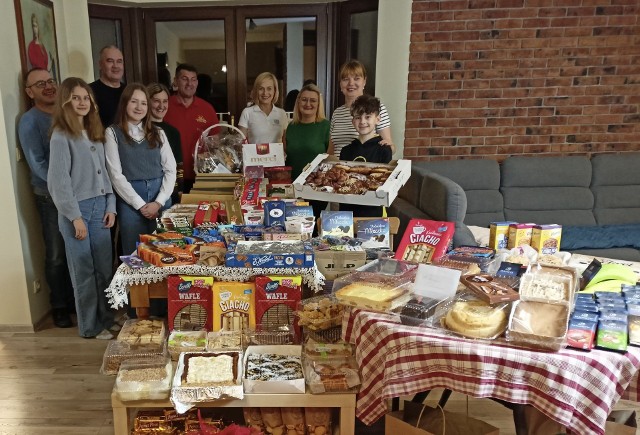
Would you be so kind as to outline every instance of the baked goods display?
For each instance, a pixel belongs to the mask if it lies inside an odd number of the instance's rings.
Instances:
[[[259,354],[253,353],[248,356],[247,361],[247,365],[245,371],[245,378],[249,380],[269,381],[288,380],[300,379],[303,378],[303,374],[300,356],[294,355],[284,355],[268,353],[269,354]]]
[[[394,309],[407,302],[411,299],[412,295],[407,284],[399,286],[396,286],[383,283],[361,282],[355,282],[346,285],[335,292],[336,299],[342,304],[379,311],[386,311]]]
[[[340,306],[336,297],[331,295],[324,295],[308,298],[303,300],[298,304],[298,308],[295,314],[298,318],[299,325],[313,331],[318,331],[327,329],[333,327],[340,326],[342,322],[343,308]]]
[[[544,269],[533,269],[523,275],[520,284],[520,294],[522,299],[531,300],[536,300],[546,302],[568,302],[572,299],[573,293],[573,277],[561,269],[552,269],[546,268]]]
[[[207,335],[207,342],[206,349],[207,351],[230,350],[241,350],[243,347],[243,334],[239,331],[219,331],[217,332],[209,332]]]
[[[144,400],[160,400],[167,399],[170,393],[172,372],[172,365],[170,360],[165,357],[155,357],[157,358],[133,359],[123,362],[117,375],[115,385],[115,390],[121,401]]]
[[[491,305],[484,301],[471,299],[467,300],[458,300],[456,298],[444,302],[441,308],[445,313],[440,319],[441,325],[447,329],[461,335],[473,338],[495,338],[503,333],[507,325],[508,315],[507,310],[508,304]]]
[[[113,340],[108,344],[103,357],[103,361],[100,372],[107,375],[116,375],[122,362],[131,359],[143,359],[159,357],[166,355],[166,342],[159,343],[131,344],[125,341]]]
[[[165,328],[163,320],[131,319],[126,321],[117,337],[117,341],[125,342],[132,345],[147,344],[151,344],[162,345],[165,340]]]
[[[396,311],[400,316],[401,323],[410,326],[420,326],[425,324],[426,322],[435,312],[436,307],[439,301],[427,298],[423,298],[421,299],[412,299],[400,308],[396,309]]]
[[[309,358],[305,360],[305,379],[310,391],[314,394],[318,394],[330,392],[346,392],[355,391],[361,383],[358,372],[358,367],[355,361],[351,358],[323,358],[313,359]]]
[[[310,174],[306,177],[305,184],[315,190],[345,194],[363,194],[369,191],[374,191],[383,185],[393,171],[393,167],[386,165],[355,165],[350,162],[338,162],[334,163],[322,163]]]
[[[172,360],[177,361],[181,352],[192,352],[203,351],[206,349],[207,341],[207,333],[204,329],[200,331],[172,331],[167,342],[167,348],[171,356]]]

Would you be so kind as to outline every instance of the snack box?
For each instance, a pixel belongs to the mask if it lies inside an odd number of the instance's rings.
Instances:
[[[276,242],[240,241],[239,242],[230,244],[225,259],[226,267],[268,268],[305,268],[314,267],[314,254],[312,246],[308,241],[280,241]]]
[[[243,216],[239,201],[232,195],[226,195],[206,193],[191,193],[187,194],[183,194],[181,198],[181,204],[198,204],[202,201],[207,201],[211,203],[218,201],[220,204],[220,208],[218,212],[218,219],[220,223],[237,224],[241,224],[243,221]]]
[[[298,379],[277,381],[277,380],[266,381],[258,380],[252,380],[243,378],[244,391],[247,393],[294,393],[305,394],[305,383],[304,376]],[[255,354],[267,354],[290,355],[299,357],[302,363],[302,348],[298,345],[291,345],[273,346],[266,345],[262,346],[249,346],[244,355],[243,367],[247,367],[247,361],[250,355]]]
[[[213,331],[242,331],[251,328],[255,328],[256,321],[255,312],[255,284],[248,282],[224,282],[220,281],[213,284]]]
[[[353,237],[354,233],[354,219],[352,211],[333,211],[323,210],[321,213],[321,217],[320,236]]]
[[[507,248],[510,249],[524,245],[530,245],[531,243],[533,228],[535,224],[531,223],[514,223],[509,225],[509,233],[508,237]]]
[[[155,358],[141,359],[130,359],[122,362],[117,375],[114,389],[120,400],[124,401],[147,400],[166,400],[169,396],[171,388],[171,383],[173,371],[171,360],[163,356],[153,357]]]
[[[539,254],[554,254],[560,250],[560,246],[562,231],[562,225],[550,224],[548,225],[537,225],[533,227],[531,245]]]
[[[490,304],[519,300],[520,294],[505,282],[488,274],[468,274],[460,277],[460,282],[471,291],[480,299]]]
[[[212,312],[211,308],[212,300],[212,286],[214,282],[213,277],[207,276],[171,275],[167,278],[168,318],[169,330],[190,331],[204,329],[208,331],[212,329]]]
[[[295,195],[302,198],[342,203],[367,205],[382,206],[390,206],[397,196],[399,190],[407,181],[411,175],[411,160],[397,160],[388,165],[372,163],[341,161],[334,157],[327,154],[319,154],[308,166],[293,183],[295,191]],[[384,166],[389,168],[392,172],[384,183],[375,191],[368,191],[364,194],[360,195],[354,194],[341,194],[332,192],[316,190],[306,184],[306,178],[312,173],[321,165],[329,166],[338,163],[342,165],[349,166],[361,166],[373,168]]]
[[[366,261],[366,253],[364,250],[354,251],[338,251],[330,250],[324,251],[314,250],[315,260],[319,271],[324,275],[327,280],[334,280],[351,272],[357,268],[365,265]]]
[[[508,245],[509,231],[509,227],[511,224],[515,224],[518,222],[508,221],[502,222],[490,222],[489,248],[496,250],[501,249],[506,249]]]
[[[455,226],[453,222],[436,221],[421,219],[411,219],[408,224],[404,234],[395,255],[396,259],[410,262],[421,263],[429,263],[442,257],[447,251],[454,234]]]

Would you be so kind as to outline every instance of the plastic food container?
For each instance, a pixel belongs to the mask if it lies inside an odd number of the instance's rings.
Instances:
[[[121,365],[115,383],[115,390],[121,401],[148,400],[163,400],[168,398],[171,390],[172,370],[172,364],[170,358],[157,356],[150,358],[137,358],[124,361]]]
[[[326,358],[314,359],[306,358],[304,363],[305,379],[308,386],[312,394],[332,393],[341,392],[353,392],[357,391],[361,382],[358,372],[358,366],[353,358]]]
[[[562,304],[553,304],[542,302],[520,300],[513,304],[506,336],[507,341],[527,347],[546,350],[557,351],[565,346],[569,317],[569,306]]]
[[[125,322],[117,338],[117,341],[128,343],[132,345],[147,344],[162,344],[166,339],[166,333],[164,321],[156,319],[130,319]]]
[[[203,351],[206,349],[207,341],[207,333],[204,329],[200,331],[172,331],[168,339],[168,343],[167,347],[173,361],[177,361],[178,358],[181,352],[194,352]]]
[[[207,351],[232,350],[243,350],[245,347],[244,336],[241,331],[227,331],[209,332],[207,335]]]
[[[291,325],[282,326],[275,329],[262,329],[258,324],[255,330],[246,330],[244,333],[244,339],[247,346],[252,345],[290,345],[299,343],[299,339],[296,334],[293,326]]]
[[[130,359],[139,358],[149,358],[166,356],[166,342],[159,343],[137,344],[133,345],[123,341],[114,340],[109,342],[104,354],[102,366],[100,370],[102,374],[111,375],[117,374],[122,362]]]
[[[300,301],[294,314],[298,317],[298,324],[306,330],[315,331],[322,331],[334,327],[341,326],[344,310],[334,295],[322,295],[305,299]]]

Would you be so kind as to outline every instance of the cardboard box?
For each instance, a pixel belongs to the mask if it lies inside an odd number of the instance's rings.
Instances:
[[[198,173],[196,176],[196,180],[192,188],[192,192],[197,193],[214,194],[233,195],[238,181],[242,178],[242,174],[230,174],[208,173]]]
[[[285,162],[284,147],[282,143],[262,143],[258,144],[243,144],[242,149],[243,167],[250,166],[262,166],[266,168],[268,167],[285,166]]]
[[[250,380],[243,378],[244,391],[247,393],[294,393],[305,394],[305,381],[303,377],[295,380],[271,381]],[[268,345],[261,345],[257,346],[249,346],[245,352],[243,368],[247,366],[248,356],[255,353],[262,354],[296,355],[295,356],[301,357],[301,346],[295,345],[278,345],[274,346]]]
[[[284,241],[278,242],[284,245],[290,245],[292,252],[283,253],[243,253],[251,249],[251,244],[260,244],[264,242],[256,241],[241,241],[234,244],[229,245],[227,253],[225,256],[225,264],[227,267],[268,268],[274,267],[277,268],[306,268],[314,266],[314,258],[313,249],[310,242],[306,241]],[[244,252],[240,254],[235,251],[238,247]]]
[[[213,307],[213,330],[218,331],[222,330],[227,331],[240,331],[248,329],[254,329],[256,324],[255,309],[255,283],[231,282],[224,282],[220,281],[214,283],[212,288],[213,298],[212,309]]]
[[[214,278],[210,276],[202,276],[204,277],[181,275],[170,275],[167,279],[168,317],[168,326],[170,331],[177,330],[190,330],[205,329],[211,332],[212,324],[212,286],[214,283]]]
[[[225,219],[227,223],[242,224],[243,222],[243,214],[238,200],[232,195],[227,195],[203,193],[191,193],[187,194],[183,194],[181,198],[181,204],[198,204],[203,201],[213,202],[218,201],[224,204],[224,211],[222,208],[219,212],[219,219],[223,219],[220,217],[226,215]]]
[[[560,246],[562,231],[562,226],[557,224],[551,224],[547,225],[537,225],[533,227],[531,245],[539,254],[554,254],[560,250]]]
[[[534,223],[514,223],[509,225],[509,233],[507,247],[509,249],[524,245],[530,245],[533,231]]]
[[[341,194],[329,192],[318,191],[305,184],[306,177],[314,172],[321,163],[338,162],[339,160],[333,156],[326,154],[321,154],[316,157],[294,182],[295,195],[302,198],[333,202],[374,206],[390,206],[397,196],[399,190],[407,181],[411,175],[411,160],[398,160],[389,164],[393,167],[393,171],[384,184],[375,191],[369,191],[362,195],[350,194]],[[349,166],[359,166],[380,167],[382,164],[360,162],[340,161],[340,163]]]
[[[333,280],[352,272],[357,268],[363,266],[366,262],[366,253],[363,249],[362,251],[315,251],[315,260],[319,271],[325,276],[326,280]]]
[[[393,239],[394,235],[397,235],[400,225],[400,221],[398,217],[388,217],[390,233],[389,236],[389,248],[393,250]],[[374,217],[356,217],[353,219],[356,232],[358,229],[359,222],[378,219],[382,218]],[[317,223],[317,227],[320,228],[322,227],[322,219],[318,217]]]
[[[495,250],[502,249],[506,249],[508,245],[509,231],[509,225],[518,223],[511,221],[506,221],[502,222],[491,222],[490,224],[489,247]]]

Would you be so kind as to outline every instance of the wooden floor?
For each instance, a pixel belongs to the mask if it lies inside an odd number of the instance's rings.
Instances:
[[[62,329],[56,328],[49,322],[37,333],[0,333],[0,435],[42,434],[53,435],[105,435],[113,433],[110,399],[114,378],[98,373],[108,341],[82,339],[78,336],[76,328]],[[510,411],[489,399],[475,399],[453,393],[446,406],[447,411],[467,412],[471,416],[488,422],[499,428],[501,435],[515,435]],[[372,427],[357,426],[356,434],[360,435],[371,434],[384,435],[384,422]],[[440,396],[440,391],[433,391],[426,402],[433,406]]]

